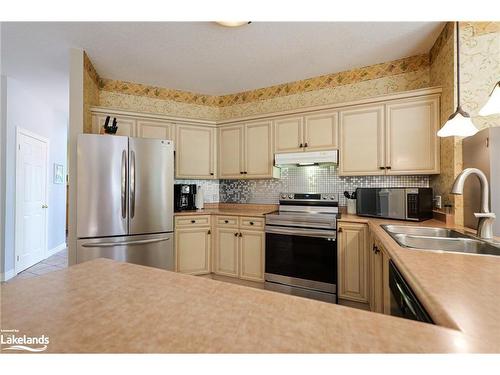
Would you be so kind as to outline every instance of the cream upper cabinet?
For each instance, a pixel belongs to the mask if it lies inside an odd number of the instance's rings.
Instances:
[[[176,170],[175,174],[177,178],[189,178],[212,179],[216,179],[215,162],[215,137],[216,129],[205,126],[176,125],[176,137],[175,135],[176,151],[175,164]]]
[[[272,135],[272,121],[264,121],[262,122],[249,123],[245,125],[245,142],[244,163],[245,161],[244,176],[247,178],[261,178],[272,177],[273,171],[273,160]]]
[[[217,228],[216,231],[215,260],[214,269],[214,273],[227,276],[238,277],[238,265],[239,261],[238,257],[239,233],[237,228]]]
[[[204,228],[184,228],[175,230],[176,269],[177,273],[178,272],[196,275],[205,274],[210,273],[210,257],[211,233],[209,227]]]
[[[325,112],[317,114],[304,116],[304,146],[306,151],[315,151],[337,149],[338,147],[338,116],[337,112]]]
[[[109,125],[112,125],[113,118],[116,118],[118,127],[116,135],[134,137],[136,136],[136,119],[125,117],[116,116],[110,115]],[[96,114],[92,116],[93,129],[93,133],[98,134],[104,134],[103,126],[104,126],[107,115]]]
[[[386,151],[386,166],[387,174],[434,174],[440,172],[439,153],[439,142],[437,134],[439,123],[439,97],[430,97],[403,100],[387,104]]]
[[[218,159],[219,165],[219,178],[239,178],[243,176],[244,168],[243,158],[244,156],[244,145],[243,141],[245,129],[244,130],[244,125],[239,125],[233,126],[224,127],[219,129],[219,155]]]
[[[265,233],[261,231],[242,230],[240,240],[240,278],[255,281],[264,281],[264,257],[265,237]]]
[[[174,126],[172,123],[167,122],[144,120],[137,120],[137,136],[143,138],[165,139],[172,140],[174,131],[173,132]]]
[[[241,179],[250,178],[269,178],[274,177],[273,172],[272,127],[272,121],[262,121],[256,122],[227,126],[219,128],[219,144],[218,148],[219,178],[225,178]]]
[[[299,117],[291,117],[274,120],[274,129],[275,151],[276,153],[289,152],[298,152],[303,150],[303,116]]]
[[[368,287],[369,269],[368,236],[368,228],[366,224],[340,222],[338,230],[339,237],[338,248],[338,285],[339,289],[338,296],[343,299],[359,302],[368,303],[369,293]]]
[[[339,171],[340,175],[383,175],[385,171],[384,144],[384,105],[377,105],[375,106],[366,106],[340,112],[340,154]]]

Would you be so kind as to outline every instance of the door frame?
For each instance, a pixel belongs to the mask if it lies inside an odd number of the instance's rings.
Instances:
[[[15,175],[15,220],[14,225],[15,231],[14,254],[14,270],[15,274],[20,272],[17,258],[19,249],[20,235],[21,235],[18,223],[21,214],[20,209],[20,203],[19,201],[21,194],[18,194],[18,185],[20,174],[20,136],[22,135],[33,138],[39,141],[46,143],[46,176],[45,191],[46,203],[49,207],[45,211],[45,236],[44,257],[42,260],[48,255],[48,211],[50,207],[48,188],[50,175],[49,157],[50,145],[49,139],[18,126],[16,128],[16,140],[15,144],[16,150]]]

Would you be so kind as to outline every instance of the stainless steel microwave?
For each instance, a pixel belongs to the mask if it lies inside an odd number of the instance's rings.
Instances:
[[[404,220],[419,221],[430,219],[433,217],[432,206],[433,208],[433,197],[432,188],[358,188],[356,191],[356,204],[357,214],[361,216],[365,216]]]

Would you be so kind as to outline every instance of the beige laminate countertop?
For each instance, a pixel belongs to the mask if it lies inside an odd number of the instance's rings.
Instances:
[[[277,205],[267,204],[240,204],[225,203],[221,204],[207,204],[207,207],[203,209],[175,212],[174,216],[204,215],[213,215],[236,216],[264,217],[265,214],[275,211],[277,209]]]
[[[418,223],[413,223],[405,221],[374,219],[352,215],[342,215],[340,222],[354,222],[367,223],[372,234],[380,241],[436,324],[462,331],[469,336],[473,336],[480,340],[489,340],[493,346],[491,350],[500,351],[500,257],[475,255],[404,248],[399,246],[380,225],[385,224],[394,224],[445,227],[467,232],[465,228],[446,225],[442,221],[430,220]]]
[[[19,329],[18,335],[38,336],[43,334],[49,337],[48,352],[237,352],[253,353],[308,352],[489,352],[498,350],[498,346],[455,330],[307,299],[141,266],[104,259],[98,259],[30,279],[22,279],[1,285],[1,329]]]

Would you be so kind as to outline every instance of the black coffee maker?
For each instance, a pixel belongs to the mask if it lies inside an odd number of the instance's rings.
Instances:
[[[196,208],[195,204],[196,190],[196,184],[174,184],[174,211],[177,212],[187,210],[195,210]]]

